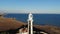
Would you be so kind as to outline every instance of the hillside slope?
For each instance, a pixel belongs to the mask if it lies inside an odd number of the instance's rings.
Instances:
[[[60,34],[60,27],[59,27],[48,25],[40,26],[42,25],[34,25],[35,28],[42,30],[44,30],[44,31],[49,33],[50,34]]]
[[[8,18],[0,17],[0,31],[3,31],[12,29],[16,29],[22,26],[23,25],[25,25],[25,23],[18,21],[12,18]]]

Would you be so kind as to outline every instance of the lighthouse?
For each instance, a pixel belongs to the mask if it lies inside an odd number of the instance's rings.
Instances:
[[[33,17],[32,13],[29,13],[28,18],[28,34],[33,34]]]

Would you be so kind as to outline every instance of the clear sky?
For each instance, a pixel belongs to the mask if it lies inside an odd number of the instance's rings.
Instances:
[[[60,0],[0,0],[0,12],[13,13],[30,13],[28,12],[37,13],[55,13],[59,14],[60,12]]]

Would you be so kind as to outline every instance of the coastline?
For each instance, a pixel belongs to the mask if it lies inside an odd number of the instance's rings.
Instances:
[[[6,30],[3,30],[7,28],[7,30],[13,30],[14,29],[14,30],[20,28],[23,24],[24,26],[27,25],[26,23],[18,21],[12,18],[5,18],[3,17],[3,18],[0,18],[0,24],[2,24],[2,25],[0,25],[2,27],[2,29],[0,28],[0,31],[6,31]],[[51,34],[53,33],[54,34],[54,33],[60,34],[60,27],[56,27],[56,26],[44,25],[44,26],[41,26],[41,25],[34,25],[35,28],[37,28],[38,30],[43,30]],[[2,27],[3,25],[4,27]],[[2,22],[3,21],[3,22]],[[19,25],[18,24],[19,24]],[[24,24],[25,24],[25,25]],[[6,26],[6,27],[5,27]],[[12,28],[12,29],[11,29]]]

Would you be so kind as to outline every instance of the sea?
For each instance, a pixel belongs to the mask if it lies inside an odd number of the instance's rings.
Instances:
[[[60,28],[60,14],[33,14],[33,24],[38,25],[46,25],[59,26]],[[28,18],[28,14],[16,14],[11,13],[7,14],[3,17],[10,18],[14,18],[19,21],[21,21],[25,23],[27,23]]]

